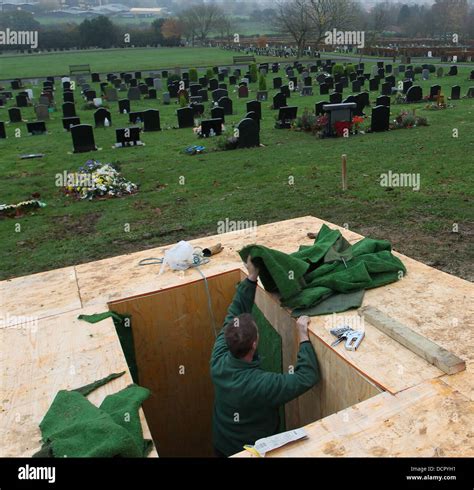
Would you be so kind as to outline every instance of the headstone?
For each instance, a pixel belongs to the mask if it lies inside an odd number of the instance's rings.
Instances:
[[[0,139],[6,139],[6,135],[5,124],[4,122],[0,122]]]
[[[190,96],[193,97],[197,96],[199,91],[200,89],[201,91],[202,87],[200,84],[195,83],[191,83],[189,88],[190,90]]]
[[[16,106],[19,107],[23,108],[24,107],[28,107],[28,104],[29,100],[27,96],[23,94],[19,94],[17,95],[16,96]]]
[[[262,115],[261,102],[257,101],[258,100],[255,100],[247,102],[246,106],[247,112],[254,112],[258,118],[258,120],[262,120]]]
[[[130,111],[130,101],[127,99],[121,99],[118,101],[119,113],[123,114],[124,113],[129,113]]]
[[[384,105],[379,105],[374,107],[372,111],[371,124],[371,131],[376,132],[389,131],[390,113],[390,108]]]
[[[132,78],[128,80],[130,81],[128,82],[130,87],[134,88],[138,87],[138,80],[136,78]]]
[[[384,96],[390,96],[391,94],[392,86],[390,83],[386,82],[382,84],[381,90],[381,94]]]
[[[409,79],[413,81],[415,80],[415,72],[413,70],[409,70],[407,69],[405,73],[406,80],[407,79]]]
[[[356,80],[355,79],[352,83],[352,92],[357,93],[359,93],[361,90],[361,86],[360,81]]]
[[[430,74],[429,70],[427,69],[423,69],[422,72],[422,79],[425,80],[429,80]]]
[[[238,148],[245,148],[258,147],[260,143],[259,127],[257,122],[250,118],[246,118],[241,120],[237,126],[238,134]]]
[[[161,91],[162,89],[162,79],[160,78],[154,78],[153,81],[153,87],[157,90]]]
[[[140,127],[129,127],[127,128],[122,128],[116,129],[116,147],[124,147],[137,146],[142,144],[140,140]]]
[[[291,123],[292,125],[293,120],[297,118],[297,113],[298,107],[294,106],[287,106],[279,108],[278,121],[278,129],[287,129],[291,128]]]
[[[202,102],[206,102],[209,100],[208,97],[208,91],[204,88],[200,90],[199,90],[197,94],[197,96],[201,97]]]
[[[211,109],[211,117],[214,119],[219,119],[223,122],[221,123],[225,123],[225,113],[223,108],[218,106],[217,106]]]
[[[160,120],[160,114],[158,110],[152,109],[148,109],[143,112],[143,130],[146,132],[157,131],[161,131]]]
[[[144,83],[140,83],[138,86],[139,90],[141,95],[147,95],[148,93],[148,86]]]
[[[379,79],[375,78],[371,78],[369,81],[369,90],[372,91],[378,91],[379,89]]]
[[[228,97],[223,97],[218,100],[218,105],[224,109],[225,116],[226,115],[232,115],[233,113],[233,105],[232,100]]]
[[[87,101],[93,101],[93,99],[97,97],[96,92],[97,91],[91,90],[87,90],[84,92],[85,98],[86,96]]]
[[[323,106],[323,110],[328,116],[328,120],[325,132],[326,136],[335,136],[334,127],[336,122],[341,121],[345,121],[349,122],[352,121],[354,112],[357,106],[358,105],[354,102],[350,103],[330,104]],[[363,94],[359,94],[358,97],[361,95]]]
[[[328,95],[329,93],[329,86],[325,83],[321,83],[319,87],[320,89],[320,95]]]
[[[241,85],[238,89],[238,97],[241,98],[248,98],[249,94],[249,91],[247,86],[245,85]]]
[[[434,85],[430,87],[430,92],[429,99],[432,100],[436,100],[440,91],[441,91],[441,86],[439,85]]]
[[[96,149],[94,135],[92,125],[80,124],[79,125],[73,126],[70,129],[73,142],[74,153],[81,153],[86,152],[98,150]]]
[[[222,134],[222,120],[218,118],[214,119],[203,120],[201,123],[201,133],[203,137],[209,137],[212,135],[218,136]]]
[[[300,95],[303,96],[311,96],[313,95],[313,91],[312,86],[304,86],[301,90]]]
[[[186,128],[190,128],[194,127],[194,116],[193,109],[189,107],[185,107],[177,110],[178,124],[179,128],[181,129]]]
[[[339,93],[342,94],[343,92],[343,83],[341,82],[337,82],[339,83],[335,83],[334,87],[334,91]]]
[[[413,82],[410,80],[404,80],[403,83],[403,87],[402,91],[405,95],[407,93],[409,89],[413,86]]]
[[[37,121],[35,122],[28,122],[26,125],[28,134],[33,135],[42,135],[47,133],[46,126],[44,121]]]
[[[390,107],[391,103],[391,99],[389,96],[385,95],[380,95],[382,96],[377,97],[376,102],[376,106],[384,105],[385,106]]]
[[[338,104],[342,102],[342,94],[338,92],[335,92],[330,94],[330,104]]]
[[[35,108],[35,112],[37,120],[44,121],[49,120],[49,115],[48,106],[46,105],[38,104]]]
[[[276,77],[274,78],[273,79],[273,88],[276,89],[280,89],[280,88],[282,85],[282,78],[280,77]]]
[[[150,88],[153,88],[154,82],[154,78],[150,76],[144,79],[145,84]]]
[[[148,99],[157,99],[157,90],[153,88],[150,88],[148,91]]]
[[[217,79],[213,78],[209,80],[209,89],[211,92],[217,89],[218,89],[218,83],[219,83]]]
[[[452,65],[450,68],[449,73],[448,71],[448,76],[457,76],[458,74],[458,67],[456,65]]]
[[[222,97],[228,97],[228,93],[227,90],[221,89],[217,89],[213,91],[212,91],[211,95],[214,102],[218,102]]]
[[[406,94],[406,101],[410,103],[418,102],[422,101],[423,97],[422,90],[421,86],[413,85],[408,90]]]
[[[286,98],[290,98],[291,97],[291,93],[290,89],[288,85],[282,85],[280,88],[280,92],[283,93]]]
[[[92,83],[100,83],[100,77],[99,73],[92,73],[91,75],[91,79]]]
[[[201,103],[193,103],[189,106],[192,108],[193,112],[194,118],[201,118],[205,111],[205,106]]]
[[[461,91],[461,87],[458,85],[451,87],[451,100],[459,100],[460,98]]]
[[[162,95],[162,100],[164,105],[170,105],[171,101],[170,93],[168,92],[164,92]]]
[[[279,92],[273,97],[273,109],[279,109],[282,107],[286,106],[287,102],[287,99],[283,93]]]
[[[63,117],[72,117],[76,116],[76,111],[74,103],[70,102],[66,102],[62,104],[62,107]]]
[[[141,99],[141,93],[139,88],[137,87],[132,87],[134,86],[130,87],[128,91],[127,98],[131,101],[136,101]]]
[[[106,109],[104,108],[99,108],[98,110],[94,112],[94,118],[95,126],[96,128],[100,127],[104,127],[106,125],[105,121],[106,119],[108,120],[108,124],[111,125],[112,123],[111,113]]]
[[[118,99],[118,94],[116,88],[110,87],[106,87],[105,90],[105,97],[106,97],[108,102],[116,102]]]
[[[71,126],[79,125],[80,123],[80,118],[78,117],[68,117],[66,118],[62,118],[62,124],[64,129],[68,131],[70,131]]]
[[[63,102],[70,102],[74,103],[75,101],[74,97],[74,93],[72,91],[68,91],[63,93]]]
[[[316,116],[320,116],[324,114],[323,106],[329,104],[329,101],[322,101],[315,104],[315,112]]]

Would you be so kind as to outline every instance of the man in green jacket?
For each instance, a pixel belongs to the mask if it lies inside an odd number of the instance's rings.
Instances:
[[[257,351],[259,337],[257,325],[250,313],[253,307],[259,270],[252,264],[250,256],[247,261],[248,277],[240,284],[228,311],[223,327],[216,339],[211,358],[211,375],[215,389],[215,398],[213,420],[213,443],[216,456],[226,457],[241,451],[245,444],[254,444],[256,440],[276,434],[279,426],[279,407],[303,394],[318,382],[320,378],[316,355],[308,336],[309,317],[300,317],[297,321],[297,326],[300,344],[297,362],[291,373],[283,374],[268,372],[261,369]]]

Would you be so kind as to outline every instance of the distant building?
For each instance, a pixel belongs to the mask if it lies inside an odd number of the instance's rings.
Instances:
[[[0,0],[0,12],[6,12],[11,11],[22,10],[33,13],[36,11],[39,2],[34,0],[8,0],[2,1]]]

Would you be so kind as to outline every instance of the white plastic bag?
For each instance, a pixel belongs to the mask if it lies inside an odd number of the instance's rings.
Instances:
[[[173,270],[185,270],[189,268],[193,264],[194,260],[193,254],[194,250],[192,246],[188,242],[184,241],[180,241],[179,243],[170,249],[165,252],[163,262],[160,271],[160,275],[164,270],[166,264]]]

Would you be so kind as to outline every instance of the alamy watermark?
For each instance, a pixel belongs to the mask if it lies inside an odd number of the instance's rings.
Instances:
[[[7,28],[4,30],[0,30],[0,45],[7,46],[7,45],[18,46],[28,46],[33,49],[36,49],[38,46],[38,31],[18,31]]]
[[[324,42],[328,45],[336,45],[347,46],[354,45],[361,49],[365,47],[365,31],[339,31],[335,28],[331,31],[325,31],[325,38]]]
[[[407,173],[395,173],[390,170],[388,173],[384,173],[380,175],[380,185],[383,187],[389,187],[393,188],[398,187],[412,187],[413,191],[419,191],[420,187],[420,173],[414,173],[413,174]]]
[[[57,173],[55,176],[55,183],[56,187],[70,187],[68,186],[77,187],[82,187],[89,188],[94,186],[94,179],[91,173],[78,173],[63,171],[63,173]]]

